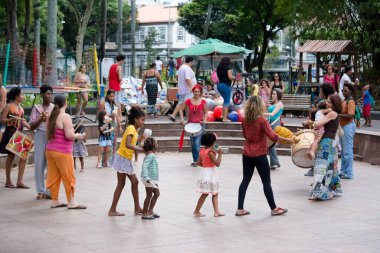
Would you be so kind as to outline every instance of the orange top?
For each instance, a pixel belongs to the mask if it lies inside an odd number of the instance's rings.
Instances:
[[[211,168],[216,166],[215,165],[209,156],[209,152],[215,152],[210,150],[212,149],[208,148],[202,148],[200,151],[199,155],[202,163],[203,167],[207,167]]]
[[[346,100],[342,102],[342,109],[341,114],[348,114],[355,115],[355,110],[356,106],[355,101],[351,99],[352,100]],[[354,118],[350,118],[340,117],[340,124],[342,127],[350,123],[354,120]]]

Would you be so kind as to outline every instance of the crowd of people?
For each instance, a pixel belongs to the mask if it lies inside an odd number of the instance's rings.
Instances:
[[[0,90],[2,103],[1,122],[5,127],[0,144],[0,152],[7,154],[5,187],[29,189],[23,180],[26,160],[19,159],[17,183],[13,184],[11,178],[11,170],[15,156],[5,148],[16,131],[21,131],[24,127],[34,131],[34,171],[37,199],[51,199],[51,208],[85,209],[87,207],[75,201],[76,175],[75,158],[80,158],[82,172],[85,168],[83,158],[88,155],[85,143],[86,135],[80,123],[74,127],[71,116],[65,112],[67,105],[66,97],[62,95],[55,95],[53,100],[53,88],[48,85],[40,86],[41,104],[34,105],[28,123],[24,117],[24,111],[21,105],[24,99],[22,89],[15,87],[8,92],[4,103],[4,90]],[[127,114],[125,130],[123,129],[120,99],[121,93],[122,67],[125,57],[119,54],[109,73],[109,88],[98,113],[99,147],[97,168],[111,166],[116,172],[117,184],[108,216],[121,216],[126,215],[116,209],[127,178],[131,181],[131,190],[134,201],[134,214],[141,214],[143,219],[153,220],[161,217],[153,210],[160,195],[158,162],[155,154],[158,150],[157,141],[147,133],[139,134],[148,115],[156,113],[150,108],[156,104],[158,85],[162,86],[161,76],[162,64],[152,63],[142,80],[148,96],[148,107],[145,112],[140,106],[132,106]],[[353,85],[346,80],[342,81],[334,74],[332,65],[328,65],[324,83],[320,88],[320,103],[312,110],[310,119],[304,122],[304,127],[314,129],[316,137],[308,153],[309,158],[315,161],[310,173],[315,177],[309,195],[309,200],[328,200],[342,193],[340,179],[350,179],[354,178],[353,157],[353,142],[356,129],[355,118],[356,104]],[[262,182],[264,193],[271,211],[271,215],[281,215],[287,213],[287,209],[276,205],[270,179],[271,170],[279,168],[280,164],[275,145],[269,147],[267,143],[268,138],[274,143],[281,141],[290,145],[295,144],[295,137],[285,138],[274,131],[275,127],[280,125],[284,107],[281,101],[285,86],[278,74],[274,74],[272,81],[264,79],[259,82],[258,90],[245,101],[242,131],[245,140],[243,151],[243,176],[238,192],[238,204],[235,216],[243,216],[251,213],[244,209],[245,195],[256,167]],[[218,206],[219,181],[216,168],[222,164],[222,149],[217,143],[218,139],[215,133],[204,131],[207,120],[207,104],[204,98],[204,87],[198,84],[192,67],[194,58],[187,57],[178,70],[178,105],[169,117],[172,122],[176,121],[176,113],[180,114],[180,122],[185,126],[184,111],[187,111],[187,123],[200,123],[202,127],[198,134],[190,137],[192,152],[192,167],[200,167],[200,173],[196,186],[197,191],[201,194],[193,213],[195,217],[205,217],[200,208],[211,193],[215,217],[224,216]],[[217,89],[224,100],[222,121],[228,121],[227,116],[231,95],[231,83],[235,79],[229,57],[223,57],[216,71],[219,81]],[[136,165],[137,153],[145,153],[140,177],[146,191],[146,197],[142,208],[139,201],[138,180]],[[369,114],[371,101],[370,86],[363,86],[363,112],[367,126],[371,125]],[[88,81],[85,76],[85,66],[81,66],[81,71],[75,78],[77,85],[87,85]],[[58,197],[61,180],[65,188],[67,204],[59,201]],[[117,149],[117,133],[123,134],[120,145]],[[338,168],[338,150],[341,150],[341,166]],[[214,96],[211,85],[206,89],[210,96]],[[350,74],[351,69],[347,66],[345,74]],[[81,98],[86,102],[86,96],[82,94]]]

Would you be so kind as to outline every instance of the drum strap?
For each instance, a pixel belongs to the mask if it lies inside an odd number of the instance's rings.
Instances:
[[[179,151],[182,151],[184,140],[185,131],[184,128],[181,134],[181,136],[179,142]]]

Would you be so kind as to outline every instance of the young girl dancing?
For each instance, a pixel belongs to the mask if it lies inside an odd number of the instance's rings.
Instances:
[[[131,182],[131,189],[134,200],[134,210],[135,214],[142,214],[142,209],[139,204],[138,181],[132,160],[134,151],[143,152],[142,148],[136,146],[137,141],[141,143],[145,139],[145,135],[142,135],[138,140],[138,129],[144,125],[146,116],[145,112],[141,108],[134,106],[132,106],[128,113],[127,120],[128,126],[125,132],[124,132],[120,146],[117,152],[114,156],[112,160],[111,165],[117,172],[117,178],[118,182],[115,190],[112,204],[110,209],[108,213],[109,216],[124,216],[124,213],[117,212],[116,207],[123,189],[125,185],[125,181],[127,176]]]
[[[18,167],[19,171],[16,185],[13,184],[11,180],[11,169],[15,155],[6,149],[6,147],[13,135],[17,131],[22,131],[24,126],[30,130],[30,126],[23,117],[24,115],[24,111],[21,104],[24,99],[23,91],[18,87],[14,87],[8,92],[7,97],[7,104],[3,110],[1,116],[1,122],[6,125],[4,133],[0,143],[0,153],[8,154],[5,165],[6,179],[5,188],[14,188],[29,189],[29,187],[23,183],[23,177],[25,169],[26,164],[26,160],[20,158]]]
[[[199,177],[197,185],[197,191],[201,193],[201,195],[199,199],[195,210],[193,214],[196,217],[203,217],[206,215],[199,212],[209,194],[212,194],[212,201],[214,209],[214,217],[224,216],[224,214],[219,211],[218,202],[219,182],[215,167],[215,166],[219,167],[221,162],[222,156],[222,151],[220,147],[216,148],[214,145],[217,139],[214,133],[207,132],[202,135],[201,139],[201,143],[204,147],[200,151],[199,157],[197,162],[198,166],[202,167]]]
[[[108,159],[110,150],[113,144],[112,142],[112,138],[111,133],[115,130],[113,126],[112,125],[112,119],[110,118],[106,119],[107,112],[105,111],[100,111],[98,117],[99,126],[98,124],[99,132],[99,139],[98,137],[99,146],[98,157],[97,168],[101,168],[102,167],[102,163],[101,162],[103,157],[104,157],[103,164],[104,167],[108,167]]]
[[[155,139],[150,137],[144,141],[143,150],[146,155],[143,162],[141,174],[142,181],[145,186],[146,192],[146,198],[144,202],[142,219],[152,220],[161,217],[152,211],[158,198],[160,193],[158,186],[158,164],[156,158],[155,153],[158,147],[157,143]]]

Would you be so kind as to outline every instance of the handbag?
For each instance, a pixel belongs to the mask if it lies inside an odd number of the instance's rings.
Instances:
[[[10,139],[6,147],[6,151],[7,150],[24,160],[28,159],[30,151],[33,149],[34,143],[34,139],[18,130],[20,124],[20,120],[18,120],[17,127],[17,129]]]

